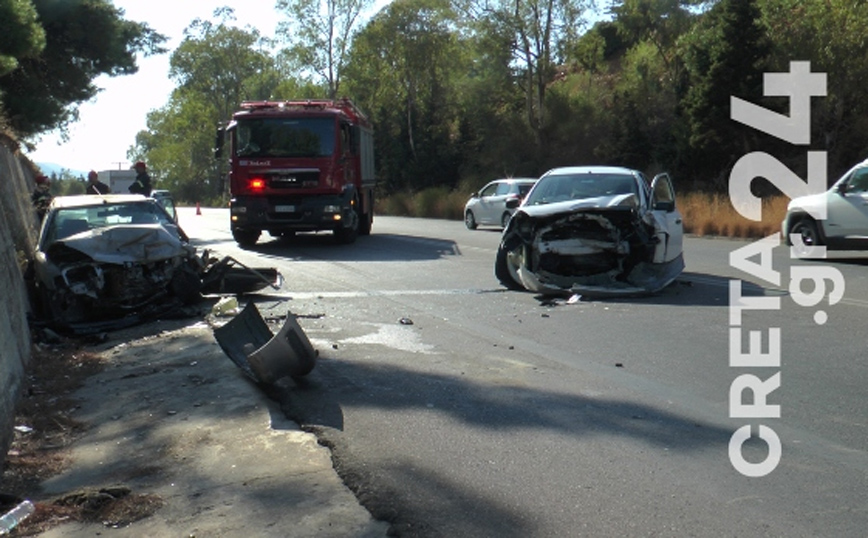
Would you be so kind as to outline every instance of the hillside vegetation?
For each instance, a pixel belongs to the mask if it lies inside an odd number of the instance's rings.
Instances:
[[[868,3],[839,0],[617,0],[592,3],[587,0],[394,0],[375,13],[372,0],[282,0],[277,3],[275,39],[266,38],[253,28],[236,26],[231,8],[218,9],[212,20],[189,21],[183,41],[171,52],[169,76],[177,85],[168,102],[148,115],[146,128],[130,141],[129,160],[145,160],[157,185],[172,190],[180,201],[222,204],[226,201],[225,170],[213,159],[214,127],[226,121],[242,100],[349,97],[367,114],[376,128],[375,151],[381,198],[399,214],[402,200],[413,198],[413,205],[436,206],[449,197],[463,198],[474,187],[501,176],[537,176],[556,165],[615,164],[640,169],[651,175],[664,170],[673,174],[680,193],[725,193],[730,171],[740,157],[756,150],[769,153],[803,179],[807,171],[807,150],[827,152],[830,181],[868,153],[868,105],[861,82],[868,77]],[[24,139],[75,119],[75,105],[94,95],[93,79],[99,74],[123,75],[135,71],[134,52],[160,52],[161,37],[143,24],[127,21],[106,1],[0,0],[0,13],[17,10],[17,17],[0,17],[0,30],[28,36],[11,46],[0,44],[0,110]],[[813,72],[826,73],[826,94],[810,100],[810,143],[790,144],[731,119],[730,100],[734,96],[785,115],[791,113],[788,98],[764,96],[764,74],[789,72],[793,60],[809,61]],[[111,38],[103,49],[80,37],[81,26],[103,20]],[[769,197],[781,194],[764,180],[757,180],[753,191]],[[749,225],[711,223],[700,228],[709,231],[716,226],[739,233]],[[39,65],[54,65],[49,78]],[[454,203],[440,209],[449,214]]]

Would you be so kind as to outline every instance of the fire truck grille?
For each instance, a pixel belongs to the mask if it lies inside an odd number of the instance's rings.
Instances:
[[[319,171],[300,171],[298,172],[283,172],[273,174],[268,177],[269,188],[276,189],[316,188],[319,184]]]

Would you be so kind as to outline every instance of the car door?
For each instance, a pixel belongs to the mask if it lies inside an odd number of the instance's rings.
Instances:
[[[675,193],[670,176],[664,173],[656,175],[651,184],[651,192],[650,209],[657,233],[661,241],[658,245],[658,249],[654,258],[655,263],[666,263],[676,258],[682,253],[683,245],[683,219],[676,206],[675,199]]]
[[[827,217],[824,229],[828,237],[868,237],[868,166],[854,169],[843,181],[839,181],[827,194]]]
[[[496,181],[490,183],[479,192],[479,213],[477,219],[478,223],[489,225],[493,223],[499,224],[499,212],[496,217],[492,215],[497,211],[496,202],[498,189],[502,183]]]

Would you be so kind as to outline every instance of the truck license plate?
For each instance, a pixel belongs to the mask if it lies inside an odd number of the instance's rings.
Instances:
[[[275,212],[286,213],[291,213],[295,212],[295,206],[293,205],[279,205],[275,206]]]

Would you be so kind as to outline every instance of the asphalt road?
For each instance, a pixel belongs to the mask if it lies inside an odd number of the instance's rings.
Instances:
[[[789,260],[788,251],[779,246],[765,262],[768,276],[778,271],[781,282],[770,283],[730,266],[730,254],[751,242],[694,238],[685,239],[686,273],[658,296],[626,300],[545,302],[533,294],[503,290],[492,274],[499,232],[496,228],[468,231],[462,222],[376,217],[372,234],[349,246],[337,246],[328,234],[302,235],[287,241],[271,240],[266,233],[254,248],[240,251],[229,237],[226,210],[205,209],[201,216],[182,208],[181,224],[197,244],[251,264],[278,266],[287,279],[281,291],[254,298],[265,313],[294,313],[320,353],[318,365],[305,381],[287,388],[284,405],[287,416],[315,432],[332,449],[338,471],[374,516],[392,522],[395,533],[406,536],[865,536],[868,525],[868,406],[864,321],[868,304],[868,255],[848,253],[829,261]],[[762,352],[767,352],[770,328],[780,328],[781,366],[758,368],[730,367],[730,279],[744,279],[744,296],[780,302],[777,309],[743,312],[743,349],[748,348],[748,331],[759,331]],[[764,477],[746,477],[734,469],[727,451],[734,431],[745,425],[770,427],[781,440],[781,461]],[[800,307],[788,291],[796,265],[839,270],[847,289],[839,302]],[[780,387],[768,394],[767,404],[780,406],[780,418],[730,418],[730,386],[743,374],[757,375],[757,381],[780,380]],[[766,444],[755,438],[744,445],[744,458],[755,465],[767,458]],[[813,286],[804,283],[800,294],[809,296]]]

